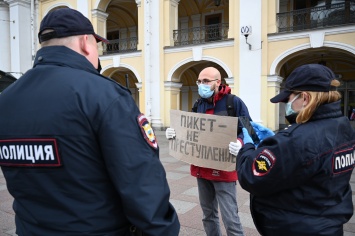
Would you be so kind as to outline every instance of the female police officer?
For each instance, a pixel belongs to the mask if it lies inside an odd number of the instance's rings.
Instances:
[[[286,114],[293,124],[273,136],[265,138],[256,148],[247,132],[243,128],[245,145],[240,151],[237,158],[237,171],[240,184],[243,188],[251,193],[251,210],[254,222],[259,232],[263,235],[343,235],[343,224],[347,222],[353,214],[352,193],[349,183],[354,164],[354,149],[355,145],[354,132],[347,118],[343,116],[340,107],[340,94],[335,90],[339,83],[330,69],[324,66],[316,64],[309,64],[298,67],[291,73],[286,82],[285,91],[271,99],[272,103],[286,102]],[[255,131],[260,134],[261,125],[253,124]],[[295,117],[294,124],[290,118]]]

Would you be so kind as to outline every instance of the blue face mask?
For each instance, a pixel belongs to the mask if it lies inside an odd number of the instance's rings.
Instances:
[[[211,90],[211,85],[204,84],[200,84],[199,86],[198,84],[198,91],[199,95],[203,98],[210,98],[213,94],[214,92],[215,91]]]
[[[286,115],[287,116],[298,113],[299,112],[294,111],[292,108],[292,103],[301,95],[299,94],[295,96],[290,102],[286,103],[285,109]]]

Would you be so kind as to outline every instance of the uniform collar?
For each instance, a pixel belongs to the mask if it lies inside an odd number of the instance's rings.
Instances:
[[[340,100],[332,103],[324,104],[318,107],[318,108],[314,113],[311,119],[312,120],[316,120],[329,118],[333,118],[342,116],[342,113],[340,107],[341,107],[340,104],[341,101]]]
[[[78,53],[67,47],[63,46],[50,46],[42,48],[37,52],[33,67],[40,65],[56,65],[84,70],[93,73],[98,74],[97,70],[94,67],[84,56]]]

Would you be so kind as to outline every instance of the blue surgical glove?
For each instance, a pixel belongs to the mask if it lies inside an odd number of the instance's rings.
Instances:
[[[260,139],[260,142],[266,138],[272,136],[276,135],[274,133],[274,132],[267,128],[263,126],[262,125],[251,121],[252,122],[250,122],[259,139]]]
[[[246,128],[242,128],[243,136],[244,134],[243,143],[245,144],[249,143],[254,144],[254,143]]]

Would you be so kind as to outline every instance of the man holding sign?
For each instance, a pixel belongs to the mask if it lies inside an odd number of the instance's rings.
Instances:
[[[203,211],[203,224],[207,236],[217,236],[222,235],[219,224],[218,205],[220,209],[223,222],[228,236],[235,235],[244,235],[238,214],[238,208],[236,198],[236,186],[237,174],[235,170],[231,171],[227,171],[211,168],[204,166],[198,166],[191,164],[191,175],[197,177],[197,183],[198,187],[200,204]],[[233,117],[246,116],[251,120],[247,107],[242,100],[238,97],[230,94],[232,90],[227,86],[221,83],[221,76],[219,71],[213,67],[207,67],[200,72],[197,82],[199,95],[202,97],[194,104],[193,112],[224,116],[235,116]],[[236,156],[243,143],[243,137],[241,124],[238,121],[238,127],[236,137],[236,142],[229,143],[229,152]],[[166,131],[166,138],[173,139],[176,135],[175,130],[169,127]],[[232,95],[232,112],[228,111],[229,104],[228,99]]]

